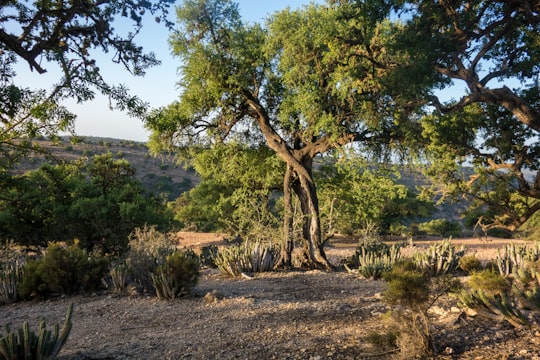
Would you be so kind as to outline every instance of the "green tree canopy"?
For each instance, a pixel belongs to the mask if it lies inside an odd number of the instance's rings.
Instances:
[[[397,1],[393,3],[405,12],[405,27],[398,25],[401,41],[395,44],[416,60],[412,64],[421,64],[413,74],[424,69],[424,76],[431,79],[431,96],[425,99],[434,111],[423,119],[425,138],[429,140],[434,163],[433,174],[447,185],[445,189],[448,193],[460,193],[490,208],[490,216],[481,218],[484,228],[499,227],[514,231],[540,208],[539,142],[540,118],[540,3],[536,1]],[[453,92],[457,98],[444,101],[439,99],[437,89]],[[474,166],[475,171],[470,175],[460,170],[461,165]]]
[[[30,2],[26,1],[8,0],[0,3],[0,155],[5,157],[14,151],[28,149],[32,144],[20,140],[42,135],[55,135],[60,131],[71,131],[75,116],[60,104],[62,99],[73,98],[80,102],[94,99],[96,91],[110,97],[119,109],[126,110],[133,115],[142,115],[146,106],[139,99],[130,95],[125,87],[111,85],[102,77],[101,65],[96,60],[96,51],[113,54],[112,61],[121,65],[133,75],[144,75],[146,68],[159,64],[154,54],[147,54],[133,41],[141,28],[145,11],[154,15],[156,21],[162,20],[166,21],[167,9],[173,0],[140,1],[136,0],[104,1],[74,1],[58,0]],[[42,75],[50,69],[58,70],[61,76],[51,89],[29,89],[17,84],[15,65],[18,61],[26,63],[32,71]],[[124,18],[133,24],[132,30],[124,34],[114,28],[116,22]]]

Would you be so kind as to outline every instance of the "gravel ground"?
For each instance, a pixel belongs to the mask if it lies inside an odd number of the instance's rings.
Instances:
[[[262,274],[252,279],[230,279],[211,269],[205,269],[192,296],[172,301],[160,301],[153,297],[140,295],[119,297],[108,293],[64,298],[41,302],[23,302],[0,307],[0,325],[8,323],[18,327],[24,320],[36,325],[42,317],[51,325],[56,322],[62,322],[69,303],[74,303],[73,328],[69,339],[60,355],[60,359],[328,359],[389,359],[396,355],[372,346],[366,340],[366,336],[374,332],[381,334],[388,330],[388,324],[380,317],[390,309],[381,299],[386,286],[383,281],[364,280],[345,272],[295,271]],[[434,359],[525,359],[540,360],[540,331],[537,324],[531,328],[517,330],[505,323],[468,316],[457,307],[456,298],[444,297],[436,302],[431,313],[437,350]],[[336,260],[352,251],[345,241],[334,245],[328,252],[330,258]],[[479,241],[476,253],[487,258],[493,256],[494,249]],[[184,238],[184,246],[191,246]],[[428,243],[416,245],[420,248]]]

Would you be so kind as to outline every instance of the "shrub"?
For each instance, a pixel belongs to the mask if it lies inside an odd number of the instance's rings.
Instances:
[[[503,294],[507,292],[510,288],[510,283],[501,275],[491,271],[482,271],[472,275],[469,280],[469,286],[474,290],[481,290],[486,292],[491,295],[498,294]]]
[[[192,250],[181,252],[176,252],[168,256],[164,264],[158,267],[156,274],[152,275],[153,282],[157,295],[159,299],[173,299],[188,294],[194,288],[197,283],[199,275],[199,258]]]
[[[5,326],[6,335],[0,333],[0,360],[45,359],[55,359],[68,339],[72,326],[72,321],[73,304],[69,305],[65,320],[62,328],[60,332],[58,323],[54,326],[52,330],[47,329],[44,319],[41,321],[39,327],[39,333],[37,334],[29,328],[28,322],[25,322],[22,327],[16,331],[12,331],[9,325]]]
[[[85,250],[81,249],[75,244],[65,248],[59,244],[49,244],[43,257],[36,260],[30,260],[25,266],[19,288],[20,295],[24,298],[29,298],[33,296],[46,297],[51,295],[72,294],[96,290],[102,287],[102,280],[105,276],[108,270],[108,260],[103,257],[90,256]]]
[[[461,228],[459,223],[450,221],[445,219],[435,219],[428,222],[419,224],[419,230],[429,235],[432,235],[444,237],[456,237],[460,236],[461,232]]]
[[[209,245],[211,246],[206,246],[202,247],[200,257],[200,261],[201,265],[210,266],[208,267],[216,268],[216,263],[215,265],[214,258],[217,256],[218,252],[218,247],[214,245]]]
[[[458,263],[458,267],[463,271],[467,273],[472,273],[477,272],[482,270],[483,268],[481,261],[474,255],[469,255],[460,258]]]
[[[130,271],[133,275],[133,280],[138,286],[140,291],[145,291],[149,293],[154,293],[155,291],[152,275],[156,273],[159,266],[163,265],[166,261],[167,257],[175,252],[176,248],[167,235],[157,231],[155,227],[146,227],[138,228],[130,235],[129,248],[127,255],[126,262],[129,267]]]
[[[384,298],[390,305],[398,305],[391,311],[389,319],[392,327],[390,331],[396,334],[396,343],[400,352],[398,358],[403,359],[423,358],[434,350],[432,331],[432,325],[427,312],[437,298],[450,291],[452,292],[459,288],[459,281],[448,275],[435,277],[430,277],[428,272],[418,268],[412,260],[398,262],[390,272],[384,274],[383,277],[388,283],[387,289],[384,294]]]
[[[388,282],[388,287],[384,294],[384,297],[387,302],[393,305],[403,305],[416,309],[428,299],[429,295],[429,290],[428,279],[425,273],[416,269],[408,262],[404,262],[398,265],[391,271],[383,275],[384,280]]]

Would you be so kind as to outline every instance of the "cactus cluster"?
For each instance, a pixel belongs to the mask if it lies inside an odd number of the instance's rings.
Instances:
[[[519,328],[529,324],[517,306],[507,294],[503,292],[492,293],[482,289],[469,289],[471,290],[461,292],[459,295],[459,299],[462,304],[474,310],[485,317],[498,319],[496,320],[504,319],[514,326]]]
[[[234,277],[240,276],[246,274],[272,271],[280,260],[280,247],[276,245],[266,244],[258,242],[240,244],[221,249],[213,258],[215,264],[221,273]]]
[[[344,265],[349,272],[358,274],[365,278],[372,279],[379,279],[384,272],[390,271],[396,262],[400,260],[401,256],[400,246],[395,245],[389,246],[381,242],[377,244],[360,244],[357,249],[356,252],[351,261],[351,267],[358,267],[355,269],[351,269],[348,265]]]
[[[499,249],[496,259],[497,266],[501,275],[506,276],[510,275],[518,269],[523,269],[527,263],[532,263],[540,260],[540,243],[537,243],[533,246],[516,245],[512,243],[504,247],[502,253]]]
[[[28,322],[25,322],[21,328],[16,331],[12,331],[9,325],[5,326],[6,335],[0,334],[0,360],[37,359],[55,359],[67,340],[72,327],[72,321],[73,304],[70,303],[62,329],[60,331],[58,322],[51,330],[46,327],[45,321],[41,321],[39,327],[39,332],[36,334],[29,326]]]
[[[3,264],[0,264],[0,304],[7,304],[11,303],[16,302],[18,297],[17,292],[18,283],[21,279],[23,268],[18,262],[14,261]]]
[[[452,245],[449,240],[445,240],[432,245],[424,252],[416,252],[413,257],[413,260],[418,268],[428,271],[431,275],[436,276],[447,274],[453,271],[458,267],[461,257],[463,257],[465,250],[464,246],[461,246],[459,250],[456,250],[455,246]]]

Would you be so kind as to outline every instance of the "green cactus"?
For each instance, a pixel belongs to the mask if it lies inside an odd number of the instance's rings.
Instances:
[[[459,299],[461,304],[478,312],[479,314],[489,318],[504,319],[515,327],[520,328],[528,325],[528,322],[517,307],[509,298],[505,293],[490,293],[481,289],[469,289],[471,290],[461,292],[459,295]]]
[[[0,335],[0,360],[10,360],[29,359],[44,360],[55,359],[68,339],[72,326],[72,322],[73,304],[70,303],[62,329],[59,329],[59,323],[55,324],[52,330],[47,329],[44,319],[40,322],[38,335],[31,329],[26,321],[21,328],[16,331],[12,331],[9,325],[5,326],[6,335]]]
[[[508,276],[514,272],[525,267],[527,263],[531,263],[540,260],[540,243],[537,243],[533,246],[517,245],[512,243],[504,247],[502,253],[499,249],[496,259],[497,264],[500,274],[504,276]]]
[[[245,243],[221,249],[217,254],[213,256],[213,260],[219,271],[224,274],[234,277],[238,277],[246,273],[254,273],[272,271],[277,264],[280,258],[280,246],[264,244],[261,242],[254,243]]]
[[[0,265],[0,303],[9,304],[17,301],[18,297],[17,292],[17,288],[22,276],[23,267],[16,261]]]
[[[191,249],[183,252],[178,251],[168,256],[164,264],[158,267],[156,273],[151,275],[156,292],[158,298],[171,300],[189,293],[194,288],[198,281],[200,264],[199,263],[199,258]]]
[[[455,270],[459,264],[459,260],[463,257],[465,250],[463,244],[458,251],[448,240],[443,240],[443,241],[432,245],[424,252],[416,252],[413,257],[413,260],[419,269],[423,269],[435,276],[446,274]]]
[[[352,269],[345,265],[346,269],[350,272],[359,274],[365,278],[372,279],[379,279],[383,273],[391,270],[394,265],[401,258],[400,246],[394,245],[390,246],[380,243],[386,246],[378,246],[376,247],[364,245],[360,245],[356,251],[353,262],[355,262],[359,265],[357,269]]]

